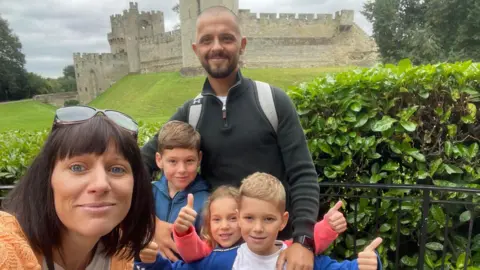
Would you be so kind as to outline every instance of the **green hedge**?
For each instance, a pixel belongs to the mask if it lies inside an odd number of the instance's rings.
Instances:
[[[0,185],[10,185],[18,181],[25,172],[28,166],[39,151],[47,137],[50,130],[46,129],[41,131],[33,131],[17,130],[0,133]],[[139,136],[138,141],[140,146],[144,145],[158,130],[162,123],[145,123],[141,121],[139,123]]]
[[[402,184],[429,184],[438,186],[480,188],[480,161],[479,157],[480,131],[479,117],[480,95],[480,64],[469,62],[420,66],[412,66],[409,60],[403,60],[397,66],[388,65],[328,75],[290,89],[288,93],[296,106],[308,140],[308,144],[320,177],[319,181],[365,183]],[[468,220],[473,219],[479,222],[480,207],[466,207],[460,204],[447,207],[441,204],[433,204],[430,209],[425,269],[438,269],[441,262],[446,214],[452,218],[449,225],[447,265],[452,269],[463,269],[463,262],[467,240]],[[353,211],[355,204],[358,208],[359,231],[357,235],[357,243],[360,251],[365,244],[376,235],[383,237],[384,241],[380,252],[387,269],[393,269],[396,241],[398,201],[353,199],[348,201],[346,212],[349,222],[353,222]],[[418,260],[418,243],[420,231],[421,202],[402,202],[401,227],[401,269],[414,269]],[[421,192],[409,190],[372,191],[357,189],[343,189],[347,198],[350,194],[398,197],[420,196]],[[353,233],[351,229],[338,239],[334,251],[341,259],[353,256]],[[474,201],[479,202],[480,191],[474,196],[464,193],[432,194],[433,199]],[[469,265],[480,265],[480,231],[477,225],[471,247],[472,255]],[[376,206],[379,206],[378,219],[375,220]],[[377,232],[375,221],[381,225]]]

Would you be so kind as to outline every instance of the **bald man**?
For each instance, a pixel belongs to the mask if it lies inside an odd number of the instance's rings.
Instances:
[[[237,16],[226,7],[216,6],[203,11],[197,19],[195,43],[191,46],[208,75],[204,83],[202,91],[203,112],[197,126],[202,138],[201,148],[203,155],[201,166],[201,174],[211,185],[213,189],[221,185],[230,185],[239,186],[243,178],[257,171],[270,173],[282,181],[286,189],[288,210],[292,217],[286,229],[278,236],[282,239],[293,238],[294,244],[286,250],[285,258],[288,262],[287,269],[313,269],[313,229],[317,218],[319,205],[319,187],[317,183],[317,176],[294,105],[284,91],[271,85],[278,121],[278,127],[276,133],[266,116],[259,108],[255,82],[242,76],[238,63],[240,56],[244,53],[247,43],[246,38],[242,36]],[[157,221],[158,229],[156,238],[161,252],[172,260],[176,260],[172,251],[177,251],[169,235],[168,224]],[[157,146],[157,136],[154,136],[142,149],[144,161],[150,173],[156,172],[155,153]],[[194,99],[186,101],[170,119],[188,122],[189,110]],[[278,263],[283,266],[284,261]]]

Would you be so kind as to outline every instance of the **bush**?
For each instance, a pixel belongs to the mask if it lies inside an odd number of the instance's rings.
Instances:
[[[64,103],[64,105],[65,107],[78,105],[81,103],[77,100],[66,100]]]
[[[319,181],[396,184],[429,184],[438,186],[480,188],[480,160],[478,155],[480,139],[479,111],[480,99],[480,65],[469,62],[419,66],[413,67],[409,60],[402,60],[398,66],[388,65],[328,75],[292,88],[288,92],[298,111],[319,176]],[[465,226],[470,219],[478,218],[480,207],[468,207],[456,205],[446,209],[434,204],[430,209],[428,220],[428,233],[425,269],[437,269],[441,263],[446,213],[451,217],[450,230],[447,241],[450,245],[448,250],[446,262],[450,269],[462,269],[467,240]],[[351,199],[346,206],[347,219],[352,220],[354,206],[358,207],[358,221],[357,246],[360,251],[368,240],[377,235],[383,237],[384,241],[380,250],[385,266],[391,269],[396,243],[398,201]],[[410,251],[418,251],[419,228],[421,216],[421,202],[403,202],[402,209],[407,210],[401,217],[401,242],[407,246],[401,249],[401,269],[411,269],[416,265],[418,254]],[[353,254],[353,233],[349,230],[338,239],[334,252],[339,258],[352,258]],[[346,195],[377,195],[393,197],[419,196],[419,192],[410,190],[370,191],[351,189]],[[435,194],[433,200],[464,200],[479,203],[479,197],[463,193]],[[472,243],[470,265],[480,265],[480,234],[477,228]],[[380,206],[377,221],[375,214],[376,206]],[[382,225],[378,232],[375,226],[375,221]],[[412,243],[414,248],[407,249]]]
[[[0,160],[0,185],[10,185],[16,183],[26,171],[29,165],[40,150],[48,136],[50,129],[46,129],[42,131],[31,131],[17,130],[0,133],[0,153],[2,153]],[[140,146],[143,146],[159,129],[162,123],[145,123],[141,121],[139,123],[139,135],[138,142]]]

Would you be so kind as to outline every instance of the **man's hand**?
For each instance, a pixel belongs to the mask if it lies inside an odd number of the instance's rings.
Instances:
[[[339,211],[343,205],[342,201],[338,201],[335,205],[335,206],[330,209],[324,216],[324,218],[335,232],[339,234],[343,233],[347,228],[347,222],[343,214]]]
[[[375,249],[383,242],[382,238],[378,237],[372,241],[363,251],[358,254],[358,266],[359,270],[377,270],[378,260],[376,252],[375,254]]]
[[[314,253],[298,243],[294,243],[282,252],[277,260],[276,267],[277,270],[283,270],[285,263],[287,263],[286,268],[288,270],[312,270],[314,262]]]
[[[172,237],[172,224],[162,221],[156,218],[156,224],[155,241],[158,246],[158,250],[163,257],[168,259],[174,262],[178,260],[178,259],[173,252],[177,252],[178,253],[176,245]]]
[[[156,257],[158,250],[158,245],[154,242],[153,241],[149,243],[147,247],[141,250],[139,256],[142,262],[145,263],[153,263],[156,261]]]
[[[190,227],[194,224],[197,214],[197,213],[193,208],[194,199],[193,194],[188,194],[187,203],[187,205],[182,208],[179,213],[177,218],[174,223],[174,228],[177,234],[181,236],[187,232]]]

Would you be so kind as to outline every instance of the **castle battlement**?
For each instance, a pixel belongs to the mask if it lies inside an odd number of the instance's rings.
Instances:
[[[126,60],[127,58],[127,54],[125,53],[115,53],[117,54],[109,53],[75,53],[73,54],[74,62],[76,63],[87,62],[96,61],[94,60],[101,61],[122,60]]]
[[[263,20],[267,20],[271,22],[279,22],[279,23],[293,20],[298,21],[310,21],[316,23],[338,23],[340,22],[349,24],[350,20],[352,25],[353,21],[354,15],[354,10],[345,10],[339,11],[335,13],[335,18],[333,14],[317,13],[258,13],[252,12],[248,9],[239,9],[239,17],[243,20],[255,20],[259,21]]]
[[[163,17],[163,12],[161,11],[152,10],[150,11],[141,11],[140,14],[143,15],[151,16],[152,15],[162,15]]]

